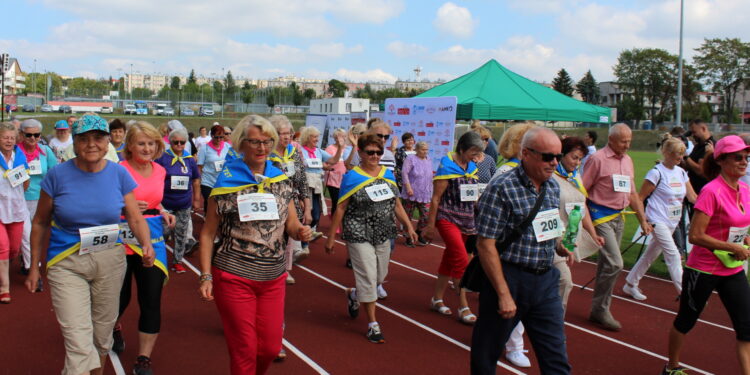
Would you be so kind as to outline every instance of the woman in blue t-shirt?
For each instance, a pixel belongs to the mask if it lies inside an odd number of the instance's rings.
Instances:
[[[118,241],[120,216],[123,212],[137,239],[146,244],[143,248],[143,264],[147,267],[153,266],[155,255],[149,240],[149,230],[132,192],[137,185],[125,168],[104,159],[109,143],[109,130],[107,122],[99,116],[85,115],[73,124],[73,142],[76,158],[67,161],[50,170],[41,185],[41,191],[36,214],[32,222],[30,271],[25,283],[28,290],[33,293],[40,278],[39,263],[44,251],[43,240],[51,230],[49,245],[46,252],[48,280],[54,309],[65,340],[66,356],[64,374],[80,374],[103,368],[112,343],[111,333],[118,315],[119,296],[125,270],[125,255]],[[92,202],[92,197],[96,204],[80,204],[84,202]]]
[[[203,207],[205,212],[207,208],[207,200],[219,174],[222,169],[228,153],[232,150],[232,146],[224,140],[225,136],[225,131],[223,127],[219,125],[214,125],[210,131],[212,139],[207,143],[203,145],[199,151],[197,163],[201,174],[200,191],[204,201]]]

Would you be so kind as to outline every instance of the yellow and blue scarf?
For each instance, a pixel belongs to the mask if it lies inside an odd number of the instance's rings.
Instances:
[[[47,254],[47,261],[46,268],[48,269],[72,254],[80,250],[81,244],[80,235],[77,233],[73,234],[65,231],[52,222],[51,229],[51,234]],[[121,243],[120,239],[118,238],[117,243]]]
[[[167,154],[172,157],[172,159],[170,165],[174,165],[175,163],[180,162],[183,167],[187,168],[186,164],[184,160],[185,159],[194,157],[185,150],[184,149],[181,156],[177,156],[171,148],[170,148],[166,150],[166,154]]]
[[[625,217],[625,215],[630,214],[634,214],[634,212],[625,210],[619,210],[600,205],[588,200],[587,205],[594,226],[602,224],[615,219],[619,216]]]
[[[167,267],[167,254],[166,245],[164,239],[164,229],[161,215],[143,215],[148,225],[150,233],[151,243],[155,253],[155,257],[154,266],[158,267],[166,276],[164,283],[166,283],[169,279],[169,275]],[[125,246],[140,256],[143,257],[143,250],[140,246],[132,244],[125,244]],[[121,222],[126,223],[127,221],[123,218],[121,218]]]
[[[454,153],[450,153],[441,159],[436,174],[433,179],[436,180],[445,180],[463,177],[478,179],[477,175],[478,169],[473,161],[469,161],[465,170],[454,161],[453,158]]]
[[[280,155],[274,150],[269,157],[270,160],[275,161],[283,165],[289,162],[293,161],[293,156],[296,151],[296,149],[293,144],[289,143],[286,148],[283,156]]]
[[[512,168],[518,167],[520,164],[520,159],[514,157],[510,159],[504,163],[500,164],[500,167],[505,166],[509,166]]]
[[[266,161],[264,173],[266,178],[261,182],[257,181],[253,173],[242,159],[235,159],[231,160],[227,159],[223,169],[219,175],[210,196],[222,195],[237,192],[252,186],[258,186],[258,192],[263,193],[265,187],[273,183],[282,181],[288,179],[283,171],[274,166],[270,160]]]
[[[4,170],[3,177],[7,177],[8,171],[21,165],[24,165],[28,172],[29,168],[26,157],[22,149],[18,145],[14,145],[14,158],[10,167],[8,166],[4,157],[0,155],[0,165]]]
[[[572,172],[567,172],[563,166],[562,163],[558,163],[555,173],[559,176],[565,179],[569,182],[581,192],[585,196],[583,197],[588,197],[587,192],[582,182],[578,173],[578,169],[576,169]]]
[[[378,175],[374,177],[369,175],[359,167],[355,167],[345,174],[342,179],[338,204],[349,198],[358,191],[367,186],[372,182],[376,180],[383,180],[397,188],[396,181],[392,171],[382,166]]]

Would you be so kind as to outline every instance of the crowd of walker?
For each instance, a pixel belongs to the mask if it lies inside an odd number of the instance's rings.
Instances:
[[[735,329],[740,368],[750,375],[750,290],[743,265],[749,255],[750,193],[747,183],[750,135],[728,135],[715,142],[705,122],[691,121],[688,134],[677,128],[659,144],[663,160],[650,170],[637,191],[632,159],[627,154],[633,134],[625,123],[610,126],[606,146],[596,151],[597,132],[589,131],[585,137],[561,136],[550,129],[523,122],[508,128],[496,144],[489,130],[476,122],[456,142],[455,152],[442,156],[435,172],[428,154],[429,144],[406,132],[399,146],[388,124],[378,119],[333,132],[334,144],[319,149],[320,132],[312,126],[296,132],[286,116],[246,116],[232,129],[215,123],[195,137],[176,119],[156,127],[144,121],[107,121],[92,113],[57,122],[52,139],[42,138],[43,124],[35,119],[0,124],[0,303],[11,304],[9,276],[12,261],[21,258],[18,267],[30,292],[49,290],[65,343],[64,375],[101,374],[108,352],[124,353],[125,344],[120,319],[129,304],[134,281],[139,308],[137,356],[131,368],[134,375],[152,374],[151,355],[160,332],[162,291],[172,274],[184,273],[183,258],[190,251],[199,250],[201,299],[214,302],[220,315],[233,374],[264,374],[274,360],[284,359],[282,344],[286,285],[293,284],[292,266],[310,255],[309,243],[323,236],[317,225],[328,210],[324,194],[330,195],[332,220],[324,247],[331,255],[338,237],[346,243],[347,265],[353,270],[354,286],[345,290],[348,314],[355,319],[363,305],[367,317],[366,340],[384,344],[386,331],[377,321],[376,302],[389,294],[384,289],[390,257],[397,240],[410,247],[427,245],[439,235],[445,246],[431,300],[425,307],[472,327],[470,373],[494,375],[500,355],[519,368],[532,366],[525,352],[523,334],[531,342],[542,374],[570,374],[563,320],[572,284],[570,264],[598,253],[590,322],[606,330],[623,329],[610,311],[613,289],[624,264],[620,248],[626,217],[633,213],[644,235],[651,235],[650,243],[627,277],[622,292],[641,302],[647,298],[638,282],[661,253],[679,298],[679,310],[671,328],[663,329],[669,338],[668,361],[661,374],[686,374],[679,357],[686,335],[695,324],[712,292],[717,291]],[[459,289],[459,304],[455,313],[443,300],[447,288]],[[476,316],[469,306],[468,293],[478,293],[479,306]],[[192,221],[204,219],[199,237],[193,238]],[[565,229],[570,230],[574,246],[564,244]],[[173,256],[167,256],[167,242],[173,243]],[[693,248],[687,254],[686,236]]]

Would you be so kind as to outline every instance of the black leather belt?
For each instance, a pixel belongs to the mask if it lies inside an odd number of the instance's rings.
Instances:
[[[524,266],[507,262],[503,262],[503,265],[509,265],[513,267],[517,268],[525,272],[536,275],[542,275],[548,272],[552,267],[550,266],[540,267],[536,268],[534,267]]]

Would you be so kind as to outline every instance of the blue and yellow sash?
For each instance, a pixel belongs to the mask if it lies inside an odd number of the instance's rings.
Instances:
[[[8,171],[21,165],[24,165],[28,172],[29,167],[27,163],[26,157],[22,149],[18,145],[14,145],[14,158],[10,167],[8,167],[4,157],[0,156],[0,165],[4,170],[3,177],[7,177]]]
[[[124,159],[124,154],[125,144],[123,141],[119,147],[115,148],[117,155],[120,161],[123,161]]]
[[[578,174],[579,169],[578,171],[577,167],[572,173],[567,172],[563,166],[562,163],[558,163],[557,169],[554,171],[557,175],[565,179],[569,182],[581,192],[585,196],[583,197],[588,197],[587,192]]]
[[[454,153],[452,152],[442,158],[438,167],[436,174],[433,179],[436,180],[444,180],[464,177],[478,179],[477,175],[478,169],[473,161],[469,161],[465,170],[454,161],[453,158]]]
[[[293,156],[297,149],[290,143],[286,148],[282,157],[275,150],[270,154],[269,159],[277,162],[282,165],[287,163],[293,161]]]
[[[369,175],[357,166],[345,174],[342,179],[339,199],[337,204],[349,198],[358,191],[376,180],[383,180],[397,188],[396,182],[392,171],[382,166],[378,175],[374,177]]]
[[[150,233],[151,243],[155,253],[155,257],[154,266],[158,267],[166,276],[164,283],[166,283],[169,279],[169,275],[167,267],[167,254],[166,245],[164,239],[164,229],[161,215],[143,215],[148,225]],[[143,257],[143,251],[140,246],[131,244],[125,244],[125,246],[140,256]],[[123,218],[121,218],[121,222],[128,222]]]
[[[262,182],[258,182],[254,175],[245,162],[241,159],[235,159],[231,161],[227,159],[223,169],[219,175],[210,196],[227,194],[239,191],[251,186],[258,185],[258,192],[263,193],[265,187],[273,183],[286,180],[287,177],[284,172],[274,166],[271,161],[267,160],[264,173],[266,178]]]
[[[225,156],[225,161],[227,162],[238,159],[243,159],[243,155],[235,150],[235,149],[228,144],[225,144],[225,146],[229,147],[227,154]]]
[[[518,167],[520,163],[520,161],[519,159],[514,157],[514,158],[509,159],[507,162],[501,164],[500,167],[505,166],[509,166],[512,168]]]
[[[626,214],[634,214],[634,212],[625,210],[618,210],[597,204],[588,199],[587,204],[592,219],[593,225],[597,225],[602,224],[615,219],[619,216],[622,216],[624,220]]]
[[[170,148],[166,150],[167,154],[172,157],[172,159],[170,165],[174,165],[175,163],[180,162],[183,167],[187,167],[185,162],[184,159],[190,158],[194,157],[185,150],[184,149],[181,156],[177,156],[171,148]]]

